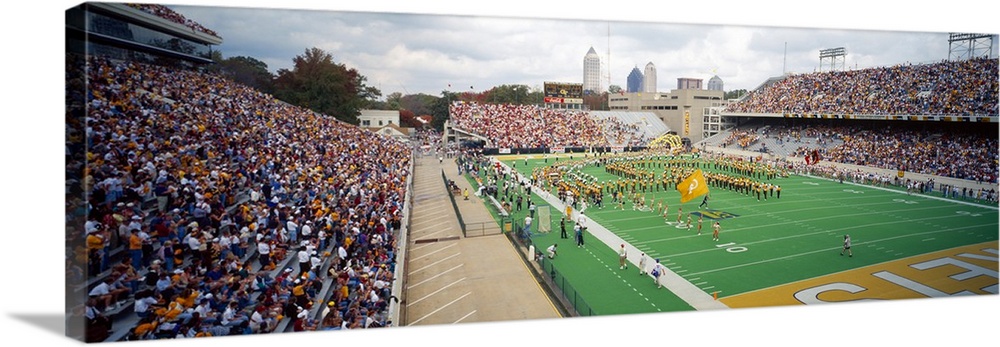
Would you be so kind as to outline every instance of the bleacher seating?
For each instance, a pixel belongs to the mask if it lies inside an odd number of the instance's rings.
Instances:
[[[317,250],[312,256],[324,265],[313,274],[319,284],[310,303],[325,303],[336,282],[331,275],[349,272],[352,283],[366,283],[377,278],[391,282],[395,259],[394,231],[398,228],[410,155],[410,147],[321,115],[280,102],[267,95],[209,74],[91,57],[85,60],[89,76],[88,181],[94,182],[88,226],[105,225],[93,233],[105,237],[91,253],[106,256],[110,263],[132,263],[127,240],[115,241],[120,222],[135,214],[142,234],[147,233],[153,252],[143,253],[135,272],[141,276],[158,276],[167,269],[150,267],[165,239],[184,249],[178,268],[199,279],[186,284],[198,300],[208,299],[216,316],[244,290],[249,294],[240,311],[249,317],[259,307],[267,323],[252,333],[267,333],[281,323],[283,329],[293,322],[285,312],[285,294],[294,289],[291,280],[301,276],[296,265],[295,251],[304,241]],[[224,331],[213,324],[164,317],[160,309],[152,315],[165,319],[159,329],[136,337],[129,330],[145,323],[133,310],[135,292],[159,290],[141,282],[121,304],[97,308],[113,322],[114,331],[105,341],[166,338],[182,332],[192,334]],[[109,267],[95,260],[84,281],[73,290],[82,297],[110,274]],[[371,302],[354,293],[337,304],[364,308],[384,319],[387,301]],[[272,279],[267,295],[252,288],[248,282],[256,275]],[[213,246],[228,239],[226,235],[238,242],[245,239],[246,255],[234,257],[236,247]],[[273,249],[271,263],[262,265],[257,241],[268,242]],[[219,275],[233,282],[202,280],[214,265],[227,267]],[[288,220],[313,229],[307,236],[285,228]],[[206,246],[201,251],[188,250],[187,239],[193,237]],[[175,295],[162,298],[158,307],[183,299]],[[334,251],[340,245],[347,249],[344,260]],[[175,285],[187,275],[172,275]],[[176,323],[176,330],[160,329]],[[153,219],[167,222],[153,225]],[[86,256],[88,250],[74,250]]]

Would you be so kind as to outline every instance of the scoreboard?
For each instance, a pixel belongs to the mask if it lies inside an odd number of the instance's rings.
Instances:
[[[583,104],[583,83],[545,82],[544,82],[544,102],[547,103],[572,104]]]

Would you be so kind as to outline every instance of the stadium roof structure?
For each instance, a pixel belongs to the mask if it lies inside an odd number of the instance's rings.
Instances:
[[[211,56],[212,47],[223,42],[222,38],[121,3],[107,3],[87,2],[66,11],[66,30],[67,38],[73,38],[88,43],[95,43],[159,56],[163,56],[203,64],[212,63]]]

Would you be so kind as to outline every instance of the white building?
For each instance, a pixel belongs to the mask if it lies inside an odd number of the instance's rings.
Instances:
[[[584,57],[583,68],[583,89],[585,94],[588,91],[595,93],[601,93],[602,91],[600,81],[601,77],[600,58],[592,46]]]
[[[386,125],[393,124],[399,125],[399,120],[400,118],[398,110],[361,110],[361,115],[358,116],[359,124],[360,128],[381,128]]]
[[[642,91],[648,93],[655,93],[657,90],[657,82],[656,69],[653,63],[649,62],[645,67],[644,73],[643,86]]]

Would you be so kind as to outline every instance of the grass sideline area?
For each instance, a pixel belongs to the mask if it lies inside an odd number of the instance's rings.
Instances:
[[[982,246],[986,253],[978,255],[987,275],[977,277],[968,292],[979,294],[996,294],[998,209],[994,204],[970,203],[940,198],[940,194],[909,194],[897,188],[876,187],[792,174],[765,181],[782,186],[780,198],[770,196],[765,200],[712,186],[709,207],[699,210],[700,198],[681,204],[679,192],[672,189],[647,192],[646,199],[665,200],[669,208],[666,219],[657,211],[636,211],[628,201],[621,211],[606,194],[603,208],[589,206],[585,213],[590,219],[650,256],[650,260],[658,258],[671,270],[709,295],[717,295],[720,301],[785,285],[885,264],[966,246]],[[586,234],[587,245],[578,249],[573,239],[572,222],[567,222],[569,239],[560,239],[559,218],[564,212],[552,207],[551,232],[534,234],[531,241],[540,252],[553,243],[559,244],[559,256],[550,262],[597,315],[694,310],[686,302],[667,290],[657,289],[649,276],[640,276],[633,263],[628,270],[619,270],[617,252]],[[533,169],[555,163],[557,156],[499,156],[498,160],[524,174],[530,174]],[[602,182],[620,179],[595,165],[586,165],[577,170]],[[894,288],[877,292],[869,290],[864,295],[890,299],[915,297],[909,291]],[[940,284],[959,270],[943,271],[928,285],[950,293],[959,291],[946,289],[958,284]],[[853,256],[840,255],[844,234],[851,234]],[[712,241],[712,224],[716,219],[721,223],[720,241]],[[513,210],[512,220],[521,222],[528,212],[526,202],[520,211]],[[780,305],[788,300],[756,301],[749,306]],[[550,206],[533,190],[532,201],[543,209]],[[702,235],[697,235],[697,215],[704,216]],[[677,208],[682,208],[682,224],[676,224]],[[686,227],[687,214],[692,214],[693,225],[690,230]],[[835,298],[827,301],[856,300],[860,297]],[[564,154],[559,161],[570,160]],[[717,172],[709,167],[705,172]]]

